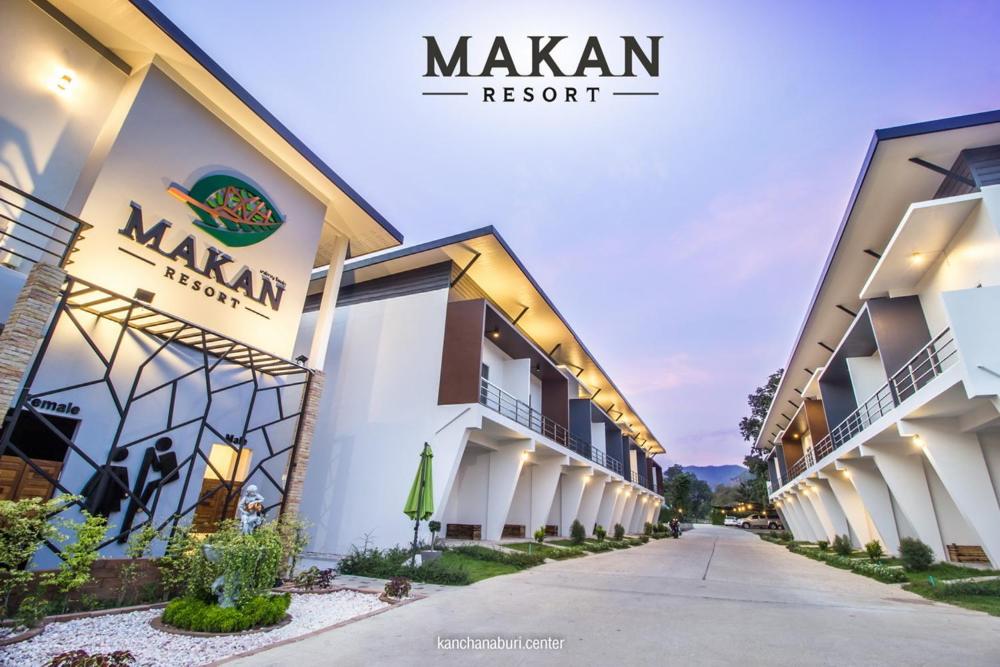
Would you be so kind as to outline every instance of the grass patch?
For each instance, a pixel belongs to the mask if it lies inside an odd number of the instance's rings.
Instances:
[[[290,594],[280,595],[263,595],[253,598],[237,607],[223,608],[216,604],[193,598],[183,597],[171,601],[164,610],[162,620],[166,624],[189,631],[223,633],[237,632],[276,624],[283,619],[290,604]]]
[[[556,560],[585,556],[587,552],[578,547],[559,548],[530,542],[506,544],[504,546],[515,550]]]
[[[438,560],[447,568],[464,570],[468,578],[468,583],[472,583],[496,576],[509,574],[520,571],[520,567],[507,563],[480,559],[461,553],[446,550]]]
[[[924,581],[913,582],[902,586],[906,590],[910,591],[932,600],[939,601],[969,609],[988,613],[995,616],[1000,616],[1000,580],[977,582],[961,582],[950,584],[943,584],[931,585],[925,577]]]

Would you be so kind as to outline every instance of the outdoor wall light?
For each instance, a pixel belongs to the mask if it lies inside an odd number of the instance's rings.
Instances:
[[[521,454],[522,460],[528,460],[529,456],[529,452],[527,451],[522,451],[522,456]]]
[[[922,438],[918,435],[913,435],[912,440],[913,444],[920,448],[923,448],[925,444]]]
[[[925,257],[919,252],[913,252],[910,257],[910,263],[914,266],[918,266],[922,265],[925,261]]]
[[[73,72],[67,69],[61,68],[56,73],[52,81],[51,86],[54,91],[61,95],[68,96],[73,88],[75,83],[75,76]]]
[[[495,327],[488,332],[489,337],[495,340],[495,339],[499,339],[500,335],[500,331],[498,327]]]

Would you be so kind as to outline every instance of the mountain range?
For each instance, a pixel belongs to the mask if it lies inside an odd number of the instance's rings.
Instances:
[[[707,466],[682,466],[683,471],[691,474],[705,482],[714,490],[717,485],[733,483],[744,476],[749,474],[749,471],[744,467],[740,465],[709,465]]]

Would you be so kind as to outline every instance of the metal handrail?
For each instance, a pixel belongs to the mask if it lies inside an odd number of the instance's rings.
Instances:
[[[47,202],[0,179],[0,264],[22,272],[39,261],[48,261],[64,267],[71,263],[70,256],[75,251],[82,232],[93,227],[75,216],[58,208]]]
[[[622,463],[616,459],[593,447],[588,443],[573,435],[564,427],[489,381],[485,378],[481,378],[480,397],[481,404],[579,454],[617,474],[622,474]]]
[[[805,450],[804,455],[788,468],[789,481],[793,480],[818,461],[842,447],[876,421],[890,412],[957,361],[957,349],[954,339],[950,334],[950,328],[946,328],[919,351],[877,391],[860,406],[851,413],[810,449]]]

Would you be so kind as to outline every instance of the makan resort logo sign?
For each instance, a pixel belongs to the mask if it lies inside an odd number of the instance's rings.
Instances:
[[[483,103],[580,102],[594,103],[601,99],[603,83],[607,83],[611,97],[652,97],[660,94],[648,81],[658,79],[660,71],[659,49],[662,36],[624,36],[606,50],[598,36],[588,36],[582,43],[567,36],[531,36],[512,42],[503,36],[494,36],[482,61],[470,55],[471,35],[462,35],[450,49],[444,48],[436,36],[424,36],[426,43],[426,79],[455,79],[459,81],[503,78],[500,86],[491,80],[477,91],[462,87],[438,86],[421,92],[423,96],[468,97],[475,92]],[[571,86],[561,82],[565,79],[573,79]]]
[[[284,221],[267,198],[253,186],[231,175],[216,174],[203,177],[187,192],[174,185],[167,189],[169,193],[189,206],[199,219],[194,224],[229,247],[245,247],[265,240],[283,225]]]

